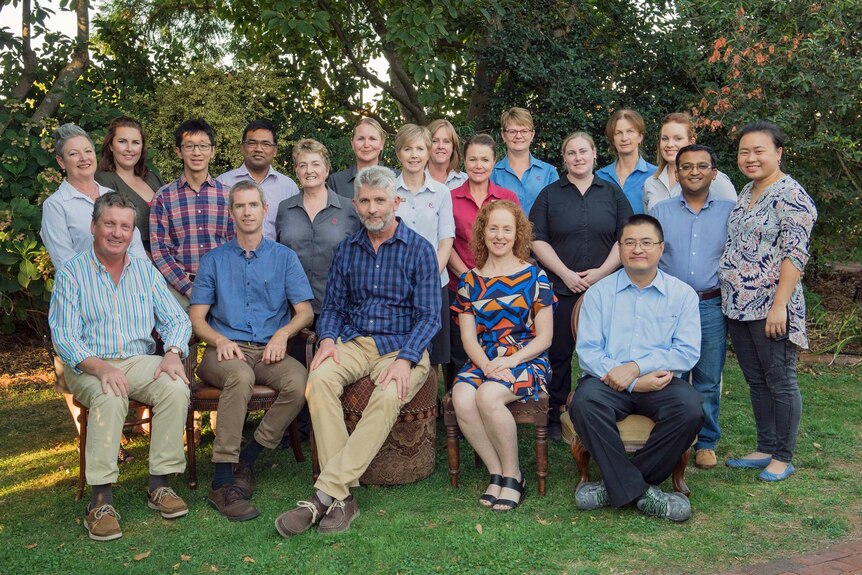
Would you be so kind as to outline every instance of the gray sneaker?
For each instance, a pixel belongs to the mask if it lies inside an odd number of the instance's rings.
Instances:
[[[610,504],[608,492],[603,481],[601,482],[590,482],[581,484],[576,490],[575,496],[577,509],[584,511],[588,511],[609,506]]]
[[[684,494],[678,492],[666,493],[654,486],[650,486],[646,493],[637,501],[637,508],[645,515],[663,518],[677,522],[682,522],[688,520],[691,516],[691,508],[689,500]]]

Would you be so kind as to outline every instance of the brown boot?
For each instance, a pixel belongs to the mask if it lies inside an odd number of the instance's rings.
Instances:
[[[339,533],[347,530],[355,518],[359,516],[359,509],[354,496],[350,495],[345,499],[340,501],[336,500],[329,507],[326,514],[321,521],[317,529],[319,533],[328,534]]]
[[[296,508],[280,515],[275,522],[275,526],[280,535],[284,537],[288,537],[302,533],[320,521],[326,513],[327,508],[319,499],[316,494],[308,501],[299,501]]]
[[[231,521],[244,521],[254,519],[259,515],[259,512],[247,499],[243,498],[242,493],[238,487],[232,484],[226,484],[216,489],[211,489],[207,501],[211,507],[215,508],[217,511]]]

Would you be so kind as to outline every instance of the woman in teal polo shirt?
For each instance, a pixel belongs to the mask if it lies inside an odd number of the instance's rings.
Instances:
[[[633,213],[643,213],[643,188],[646,181],[658,168],[641,157],[640,148],[645,136],[645,122],[639,113],[630,109],[620,109],[613,114],[606,125],[606,137],[616,158],[612,163],[596,171],[596,175],[603,179],[615,183],[622,189],[632,206]]]

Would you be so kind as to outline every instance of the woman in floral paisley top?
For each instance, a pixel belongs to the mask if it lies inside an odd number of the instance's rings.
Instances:
[[[817,216],[813,201],[797,181],[782,172],[780,167],[784,136],[775,124],[759,121],[746,126],[739,132],[738,167],[751,181],[744,187],[728,222],[728,236],[719,269],[723,311],[728,319],[728,329],[739,363],[749,387],[757,432],[757,446],[755,451],[740,458],[728,459],[727,464],[732,467],[763,469],[758,478],[767,481],[781,481],[795,472],[792,461],[802,409],[802,401],[796,374],[796,347],[808,348],[805,326],[805,308],[801,279],[809,254],[810,235]]]

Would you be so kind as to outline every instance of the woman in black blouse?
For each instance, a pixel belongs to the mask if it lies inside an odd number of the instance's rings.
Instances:
[[[577,300],[586,289],[618,268],[620,260],[616,241],[623,222],[632,215],[632,207],[618,185],[594,176],[597,149],[591,136],[583,132],[574,132],[563,141],[562,152],[567,175],[542,190],[529,214],[534,227],[533,252],[549,276],[559,302],[554,314],[553,342],[549,350],[552,375],[548,391],[550,396],[549,437],[556,440],[561,439],[560,414],[571,388],[571,362],[575,344],[571,329],[571,315]]]

